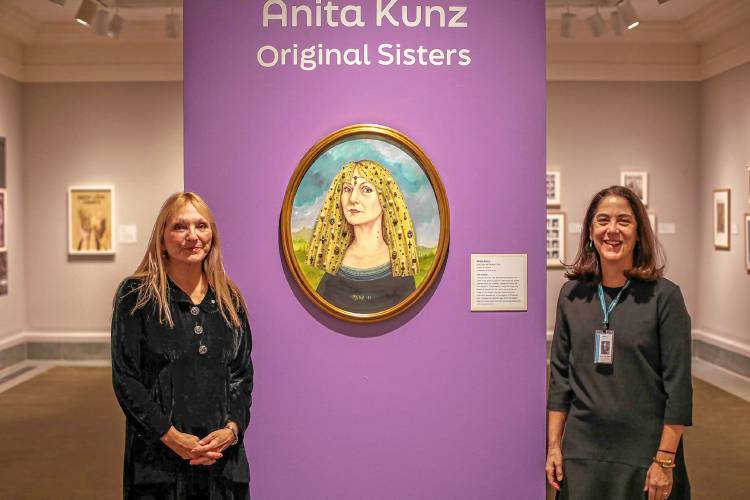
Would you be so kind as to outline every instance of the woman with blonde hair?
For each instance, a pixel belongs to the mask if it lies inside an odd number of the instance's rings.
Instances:
[[[180,499],[185,498],[236,499],[249,498],[249,472],[242,439],[249,420],[253,377],[253,369],[250,356],[252,343],[245,304],[239,290],[225,272],[215,218],[206,203],[196,193],[173,194],[163,204],[153,228],[147,251],[134,274],[121,283],[115,296],[112,323],[112,363],[114,392],[126,418],[124,481],[124,498]]]
[[[332,305],[351,312],[360,313],[380,312],[398,304],[415,290],[415,276],[419,269],[416,234],[406,202],[395,179],[387,168],[377,162],[365,159],[349,163],[343,166],[330,185],[314,228],[307,254],[307,263],[325,271],[316,291]]]

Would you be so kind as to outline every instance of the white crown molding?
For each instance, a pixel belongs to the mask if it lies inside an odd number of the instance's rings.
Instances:
[[[741,24],[746,24],[748,19],[750,19],[750,3],[746,0],[715,0],[710,3],[700,10],[689,16],[680,23],[684,28],[689,37],[694,41],[699,42],[704,42],[720,34],[728,29],[733,28]]]

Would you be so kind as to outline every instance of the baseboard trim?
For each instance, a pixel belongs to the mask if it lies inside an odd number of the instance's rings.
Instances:
[[[0,341],[0,370],[28,360],[37,361],[74,362],[92,362],[107,363],[111,360],[110,347],[110,334],[106,332],[19,332]]]

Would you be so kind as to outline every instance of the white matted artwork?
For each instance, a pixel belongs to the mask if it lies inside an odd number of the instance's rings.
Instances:
[[[744,250],[745,258],[745,263],[746,271],[750,274],[750,213],[745,213],[744,216],[745,243],[745,252]]]
[[[641,200],[645,206],[648,206],[648,172],[624,171],[621,174],[620,185],[631,189]]]
[[[713,192],[713,242],[716,249],[728,250],[730,247],[730,189],[715,189]]]
[[[527,254],[471,254],[471,311],[527,311]]]
[[[554,207],[560,206],[561,202],[561,173],[558,171],[546,171],[546,205]]]
[[[7,250],[7,238],[8,232],[7,228],[8,222],[8,210],[7,191],[4,189],[0,189],[0,252]]]
[[[73,255],[111,255],[115,253],[113,237],[115,197],[113,186],[78,186],[68,188],[68,254]]]
[[[548,212],[546,216],[546,248],[547,268],[560,268],[564,267],[565,253],[565,214],[562,212]]]

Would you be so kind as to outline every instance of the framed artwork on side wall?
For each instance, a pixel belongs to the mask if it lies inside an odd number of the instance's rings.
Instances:
[[[115,254],[113,237],[114,217],[114,209],[115,203],[113,186],[78,186],[68,188],[68,255],[111,255]]]
[[[657,221],[657,217],[655,213],[649,211],[648,216],[652,231],[656,240],[658,238]]]
[[[565,258],[565,214],[562,212],[548,212],[546,219],[546,244],[547,268],[563,268]]]
[[[716,249],[728,250],[730,247],[730,189],[715,189],[713,192],[713,242]]]
[[[557,171],[546,171],[546,206],[551,207],[559,207],[561,204],[561,173]]]
[[[641,200],[645,206],[648,206],[648,172],[623,171],[621,174],[620,185],[631,189]]]
[[[745,243],[745,249],[744,253],[745,257],[745,263],[746,271],[750,274],[750,213],[746,213],[744,216]]]
[[[746,170],[747,175],[746,178],[747,182],[746,183],[746,187],[748,191],[748,203],[750,203],[750,166],[748,166]]]
[[[375,322],[395,316],[414,304],[433,284],[447,256],[449,233],[449,213],[447,197],[436,168],[417,144],[400,132],[382,125],[358,124],[333,132],[313,145],[303,157],[289,181],[282,208],[281,238],[286,262],[299,286],[314,304],[333,316],[351,322]]]
[[[7,191],[4,189],[0,189],[0,252],[7,250],[7,239],[8,233],[7,229],[8,221],[8,210]]]

